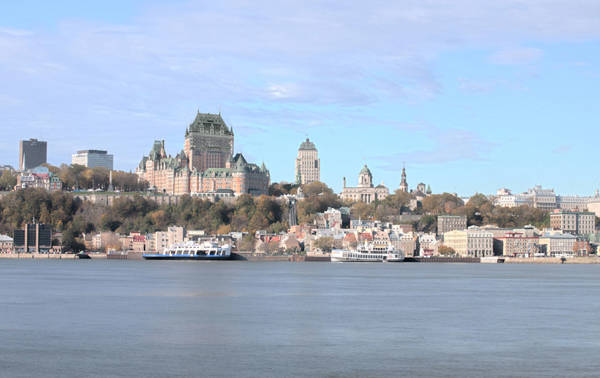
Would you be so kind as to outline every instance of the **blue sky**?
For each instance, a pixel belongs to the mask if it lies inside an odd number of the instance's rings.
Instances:
[[[306,135],[317,144],[322,164],[321,179],[339,191],[344,175],[352,185],[364,163],[371,167],[376,183],[384,182],[392,191],[398,187],[402,163],[406,164],[410,188],[422,181],[431,185],[434,192],[493,193],[502,186],[521,192],[537,183],[563,194],[591,194],[600,184],[596,163],[599,136],[600,60],[600,1],[493,1],[458,0],[341,2],[329,1],[122,1],[35,1],[3,2],[0,7],[0,164],[17,165],[19,139],[34,137],[48,141],[50,163],[68,162],[75,149],[102,148],[114,153],[116,169],[134,170],[142,156],[150,150],[154,139],[165,139],[168,153],[175,154],[182,149],[184,129],[193,119],[196,111],[221,113],[236,133],[235,148],[257,163],[266,162],[274,181],[293,181],[296,150]]]

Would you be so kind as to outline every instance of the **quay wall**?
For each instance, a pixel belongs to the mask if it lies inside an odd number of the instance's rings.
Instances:
[[[72,254],[51,254],[29,253],[0,253],[0,259],[59,259],[70,260],[77,259],[76,255]]]
[[[407,262],[433,263],[481,263],[480,258],[466,257],[431,257],[427,258],[423,257],[406,257],[404,261]]]
[[[525,258],[503,257],[499,257],[504,259],[504,263],[509,264],[559,264],[563,263],[560,258],[543,257],[537,258]],[[564,262],[564,264],[600,264],[600,257],[592,256],[587,257],[577,257],[567,258]]]

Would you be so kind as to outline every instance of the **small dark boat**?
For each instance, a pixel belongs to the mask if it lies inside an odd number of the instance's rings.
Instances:
[[[87,253],[83,252],[80,252],[75,255],[80,259],[91,259],[91,258]]]

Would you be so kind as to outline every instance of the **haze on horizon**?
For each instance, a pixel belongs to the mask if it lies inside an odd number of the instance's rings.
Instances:
[[[251,161],[267,163],[273,181],[294,181],[294,161],[299,145],[308,135],[320,152],[322,180],[339,192],[344,175],[353,186],[364,163],[369,165],[376,183],[383,181],[393,192],[398,186],[404,161],[411,189],[420,181],[430,184],[434,192],[493,193],[502,186],[520,192],[539,183],[562,194],[591,195],[600,184],[594,163],[597,150],[600,88],[600,1],[569,1],[521,0],[486,2],[472,0],[442,1],[405,1],[397,5],[387,1],[351,2],[342,5],[332,1],[172,1],[168,5],[154,0],[104,1],[95,5],[73,0],[49,2],[27,0],[0,4],[0,111],[1,117],[0,164],[17,165],[19,139],[37,138],[48,141],[48,157],[51,164],[69,163],[75,150],[100,148],[114,154],[116,169],[134,170],[155,139],[165,139],[167,152],[175,156],[183,147],[184,132],[197,111],[219,113],[235,131],[235,149]]]

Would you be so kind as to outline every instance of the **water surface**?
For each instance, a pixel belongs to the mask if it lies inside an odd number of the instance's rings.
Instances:
[[[600,351],[600,265],[385,264],[209,262],[0,260],[0,377],[104,377],[108,376],[141,377],[181,376],[242,377],[322,376],[331,377],[517,377],[599,377],[600,363],[597,356]]]

